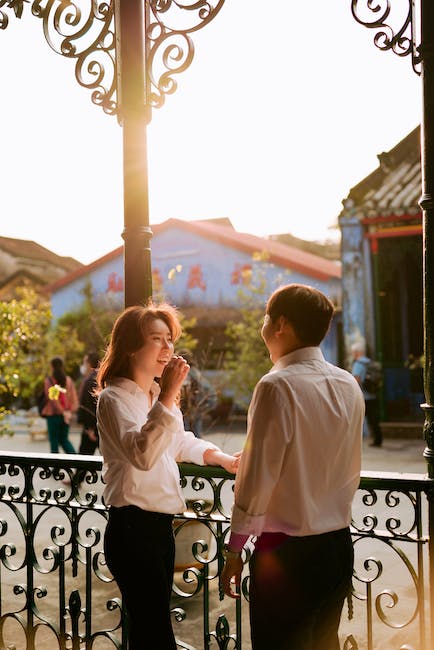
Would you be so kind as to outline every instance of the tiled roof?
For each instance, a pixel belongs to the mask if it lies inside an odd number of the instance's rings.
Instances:
[[[37,243],[31,240],[25,240],[0,236],[0,249],[17,258],[42,261],[46,262],[63,269],[68,272],[75,270],[83,264],[71,257],[60,256]]]
[[[341,277],[341,268],[337,263],[313,254],[276,241],[269,240],[245,233],[240,233],[234,230],[231,224],[223,225],[211,221],[187,221],[171,218],[160,224],[153,225],[152,230],[155,235],[168,229],[176,227],[219,242],[226,246],[238,249],[249,254],[266,251],[269,255],[269,261],[277,265],[294,270],[320,280],[324,280]],[[52,293],[82,276],[88,275],[94,269],[123,254],[123,245],[91,263],[65,276],[47,287],[47,292]]]
[[[8,285],[15,283],[18,281],[23,281],[28,280],[35,286],[43,287],[45,280],[39,276],[25,269],[19,269],[10,275],[0,281],[0,289],[2,289]]]
[[[379,155],[379,167],[349,191],[347,198],[343,202],[344,208],[340,216],[343,217],[351,211],[361,218],[368,218],[410,215],[419,215],[421,211],[418,202],[421,196],[420,130],[419,125],[392,149]]]
[[[262,238],[248,233],[242,233],[204,221],[188,222],[183,222],[176,220],[169,220],[164,223],[176,222],[191,230],[220,242],[226,245],[250,254],[265,251],[269,254],[269,261],[277,265],[304,273],[318,279],[326,280],[333,277],[341,278],[341,269],[337,263],[280,242]]]

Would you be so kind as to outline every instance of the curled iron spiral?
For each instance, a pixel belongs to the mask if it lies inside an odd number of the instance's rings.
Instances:
[[[177,82],[173,77],[189,68],[194,56],[194,46],[190,34],[202,28],[212,20],[224,4],[224,0],[219,0],[214,3],[204,0],[200,0],[193,2],[170,0],[150,0],[149,4],[150,12],[150,19],[146,32],[148,47],[147,74],[150,88],[149,102],[152,108],[160,108],[164,103],[166,95],[174,93],[177,88]]]
[[[391,50],[400,57],[411,55],[413,68],[417,74],[420,74],[420,58],[416,40],[416,16],[414,0],[408,0],[408,6],[404,17],[400,19],[402,24],[397,28],[390,24],[392,7],[391,0],[351,0],[351,7],[352,15],[358,23],[366,27],[377,31],[374,37],[374,43],[379,49],[384,51]]]
[[[31,14],[42,20],[45,39],[51,48],[60,55],[75,59],[75,77],[81,86],[92,91],[92,102],[102,107],[107,114],[114,115],[119,114],[117,91],[116,39],[113,0],[31,0]],[[173,94],[177,88],[175,76],[188,68],[193,60],[194,46],[190,35],[208,24],[222,8],[224,0],[209,1],[205,0],[143,0],[147,5],[147,23],[145,27],[146,49],[145,65],[147,84],[146,96],[142,101],[150,108],[158,108],[164,104],[166,95]],[[15,18],[21,18],[26,5],[30,0],[0,0],[0,31],[9,25],[8,11],[15,14]]]

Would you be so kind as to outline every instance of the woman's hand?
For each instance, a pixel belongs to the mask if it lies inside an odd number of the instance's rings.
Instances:
[[[226,454],[220,450],[216,449],[209,449],[204,452],[204,463],[208,465],[219,465],[224,468],[227,472],[235,474],[237,472],[240,461],[241,453],[243,452],[237,452],[233,455]]]
[[[168,408],[171,408],[188,374],[190,367],[182,357],[178,356],[173,356],[164,369],[160,381],[160,385],[161,391],[158,399]]]

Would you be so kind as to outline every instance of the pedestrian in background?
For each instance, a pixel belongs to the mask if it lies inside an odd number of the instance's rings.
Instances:
[[[192,431],[196,437],[200,438],[203,430],[203,420],[204,416],[217,406],[217,396],[214,388],[197,366],[196,362],[191,352],[187,350],[182,350],[178,353],[186,360],[190,367],[188,374],[181,389],[180,402],[180,408],[183,415],[184,427],[186,431]]]
[[[351,347],[353,362],[351,371],[361,388],[365,402],[365,406],[366,418],[370,432],[371,440],[369,446],[382,447],[382,434],[379,419],[379,406],[377,394],[374,390],[366,385],[366,379],[371,360],[366,354],[366,345],[361,341],[354,343]]]
[[[185,432],[181,413],[176,403],[182,385],[190,369],[184,358],[174,355],[174,345],[181,332],[177,311],[167,304],[131,307],[125,310],[114,324],[109,345],[98,372],[99,397],[97,407],[97,418],[101,452],[104,458],[103,475],[105,484],[104,501],[109,507],[109,517],[104,540],[104,549],[107,565],[119,587],[128,616],[129,650],[177,650],[171,622],[170,599],[173,579],[175,549],[172,525],[174,514],[186,511],[177,461],[223,466],[227,471],[235,472],[240,459],[225,454],[213,444],[196,438],[192,432]]]
[[[353,565],[353,550],[350,532],[351,507],[360,479],[362,430],[364,414],[363,398],[356,382],[349,372],[326,362],[319,346],[328,331],[334,308],[329,299],[318,290],[305,285],[291,284],[276,290],[268,300],[261,334],[274,366],[257,384],[249,407],[247,437],[235,483],[235,492],[231,529],[222,581],[225,594],[236,597],[231,588],[231,579],[239,587],[243,565],[240,552],[250,536],[256,536],[255,548],[250,561],[250,613],[252,650],[335,650],[339,648],[338,631],[343,603],[351,588]]]
[[[78,405],[78,398],[74,383],[70,377],[66,374],[63,361],[61,357],[53,357],[50,362],[51,371],[44,381],[44,391],[46,402],[42,410],[42,415],[46,418],[50,449],[51,453],[58,453],[60,446],[65,453],[75,453],[75,449],[69,439],[69,428],[73,413],[77,411]],[[61,389],[57,394],[55,399],[50,399],[50,388],[57,385]]]
[[[98,447],[98,434],[96,412],[97,398],[96,394],[97,382],[97,369],[99,362],[99,356],[97,352],[91,351],[84,356],[80,371],[83,377],[79,390],[79,406],[77,414],[77,422],[83,426],[78,454],[93,455]]]

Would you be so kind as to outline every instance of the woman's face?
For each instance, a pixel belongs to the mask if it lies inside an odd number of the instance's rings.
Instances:
[[[134,375],[137,372],[154,377],[161,377],[163,370],[172,357],[174,350],[174,346],[170,330],[164,321],[160,319],[153,319],[148,325],[144,337],[143,346],[132,355],[131,360],[131,367]]]

